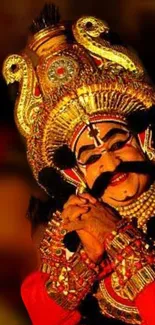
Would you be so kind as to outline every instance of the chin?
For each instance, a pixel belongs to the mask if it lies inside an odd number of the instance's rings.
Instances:
[[[145,175],[138,175],[134,173],[130,173],[124,182],[117,184],[114,186],[109,185],[106,190],[102,198],[103,202],[104,202],[111,206],[116,207],[128,205],[130,204],[145,191],[148,183],[148,177]]]
[[[106,198],[102,198],[103,202],[107,203],[110,206],[115,207],[113,208],[117,207],[126,206],[130,204],[134,201],[136,197],[135,196],[131,197],[125,197],[123,200],[123,197],[121,201],[119,197],[119,201],[116,199],[110,198],[104,199]]]
[[[113,200],[111,200],[111,202],[113,201],[113,203],[111,203],[114,208],[115,207],[126,206],[132,204],[132,201],[133,203],[136,198],[136,195],[131,196],[133,197],[129,196],[131,197],[127,196],[128,197],[124,198],[124,201],[122,198],[122,201],[118,202],[117,202]]]

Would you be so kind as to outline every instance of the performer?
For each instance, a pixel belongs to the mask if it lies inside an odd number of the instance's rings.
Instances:
[[[76,187],[76,194],[71,195],[62,212],[55,211],[45,231],[40,247],[40,271],[36,270],[24,280],[21,290],[23,299],[33,323],[37,325],[48,324],[79,324],[81,316],[77,308],[96,282],[100,284],[95,295],[102,314],[132,324],[153,325],[155,321],[153,311],[154,305],[155,285],[153,233],[149,227],[153,220],[155,206],[154,163],[155,153],[153,147],[152,127],[151,123],[154,112],[154,90],[139,60],[133,52],[123,46],[118,37],[110,31],[106,23],[94,17],[82,17],[73,24],[53,22],[46,10],[34,24],[34,33],[31,37],[25,50],[19,55],[8,56],[4,64],[3,73],[7,83],[20,82],[19,93],[16,103],[15,116],[17,125],[26,142],[28,159],[36,179],[41,186],[53,196],[55,195],[55,182],[49,184],[48,175],[55,175],[59,180],[59,175]],[[81,243],[73,253],[66,247],[67,232],[77,231]]]

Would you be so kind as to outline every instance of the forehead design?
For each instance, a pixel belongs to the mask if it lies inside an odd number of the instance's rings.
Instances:
[[[76,151],[78,143],[79,144],[83,146],[85,141],[92,142],[93,139],[95,146],[98,146],[102,144],[103,142],[101,138],[111,129],[116,128],[121,128],[123,127],[127,128],[127,122],[124,120],[119,120],[103,119],[99,121],[93,121],[88,125],[83,126],[78,134],[73,135],[73,140],[71,146],[72,151]]]

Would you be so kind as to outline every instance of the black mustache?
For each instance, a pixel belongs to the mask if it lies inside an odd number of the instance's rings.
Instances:
[[[92,189],[89,190],[89,191],[94,197],[98,198],[102,196],[105,190],[110,182],[112,178],[115,174],[120,172],[129,173],[147,174],[151,175],[154,180],[155,178],[155,165],[150,161],[134,161],[130,162],[126,161],[128,162],[121,162],[113,172],[103,172],[94,182]]]

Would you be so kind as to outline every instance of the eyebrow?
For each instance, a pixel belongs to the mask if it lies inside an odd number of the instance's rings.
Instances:
[[[95,147],[95,145],[93,144],[89,144],[91,145],[85,145],[81,147],[80,147],[77,157],[77,159],[79,159],[81,154],[83,153],[81,152],[83,152],[90,149],[94,149]]]
[[[110,130],[104,135],[105,136],[101,139],[104,143],[107,142],[113,135],[120,134],[125,134],[129,131],[122,129],[118,128],[114,128]],[[95,145],[93,144],[89,144],[91,145],[85,145],[81,147],[80,147],[77,157],[77,159],[79,159],[82,153],[83,152],[87,150],[94,149],[95,147]]]
[[[113,135],[120,134],[125,134],[129,131],[122,129],[118,128],[114,128],[110,130],[109,130],[105,136],[101,139],[103,142],[107,142]]]

